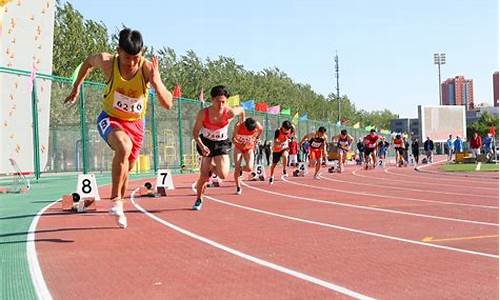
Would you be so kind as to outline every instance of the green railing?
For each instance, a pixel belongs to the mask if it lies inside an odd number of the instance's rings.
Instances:
[[[37,73],[33,85],[31,96],[33,132],[33,155],[34,173],[36,180],[44,173],[75,172],[107,172],[111,171],[112,153],[108,146],[100,137],[96,128],[96,119],[101,111],[101,102],[105,84],[86,81],[81,87],[78,106],[74,107],[63,106],[63,101],[72,89],[71,79],[63,77]],[[135,172],[156,171],[161,168],[178,169],[189,171],[197,168],[198,158],[191,134],[197,113],[203,105],[197,100],[182,98],[178,99],[170,110],[161,109],[156,105],[157,99],[153,92],[149,98],[149,109],[145,118],[146,128],[143,146]],[[48,139],[48,145],[41,145],[38,120],[39,116],[38,98],[42,92],[40,87],[50,85],[50,117]],[[311,120],[302,120],[296,125],[299,138],[320,126],[326,126],[329,136],[338,135],[341,129],[347,128],[349,132],[356,140],[368,133],[364,130],[345,127],[338,127],[333,123]],[[261,123],[265,127],[264,139],[270,141],[281,122],[292,117],[285,115],[275,115],[254,111],[246,111],[247,116],[251,116]],[[30,77],[29,71],[0,67],[0,75],[7,76]],[[47,162],[42,165],[40,149],[44,146],[47,151]]]

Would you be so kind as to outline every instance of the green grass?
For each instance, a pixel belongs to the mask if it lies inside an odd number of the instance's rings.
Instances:
[[[446,164],[441,166],[441,170],[443,171],[450,172],[476,172],[476,170],[477,164],[456,164],[452,163],[450,164]],[[499,165],[497,164],[490,164],[482,163],[479,172],[498,172],[499,170]]]

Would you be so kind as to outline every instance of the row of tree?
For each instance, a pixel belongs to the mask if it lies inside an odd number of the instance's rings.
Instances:
[[[197,99],[202,89],[209,91],[212,86],[220,84],[228,85],[232,94],[239,94],[242,99],[253,99],[257,102],[262,101],[266,102],[270,105],[281,105],[281,107],[291,108],[292,115],[296,112],[307,113],[310,119],[322,120],[336,122],[338,115],[337,101],[340,101],[341,116],[346,125],[352,125],[360,122],[362,127],[370,125],[380,128],[389,128],[390,119],[399,117],[388,110],[368,112],[357,108],[345,94],[339,100],[333,93],[325,97],[315,92],[310,85],[295,82],[284,72],[277,68],[269,68],[258,72],[246,70],[232,58],[223,56],[202,59],[192,50],[187,51],[185,55],[177,55],[172,48],[166,47],[156,50],[147,46],[146,56],[157,55],[160,61],[160,71],[166,87],[171,89],[177,84],[181,85],[183,97]],[[111,35],[104,23],[86,19],[68,2],[57,4],[55,21],[53,73],[60,76],[70,77],[77,66],[90,54],[106,51],[113,52],[116,47],[117,28]],[[64,114],[64,107],[56,105],[52,115],[56,119]],[[103,81],[103,75],[99,72],[93,72],[89,79],[95,81]]]

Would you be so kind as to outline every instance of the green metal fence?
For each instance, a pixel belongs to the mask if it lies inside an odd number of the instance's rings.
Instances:
[[[61,104],[72,89],[71,79],[63,77],[37,73],[35,78],[31,104],[33,123],[33,151],[34,175],[37,180],[44,173],[75,172],[107,172],[111,171],[112,153],[107,144],[99,136],[96,126],[96,119],[101,111],[101,103],[105,84],[85,81],[81,88],[78,104],[69,108],[64,106],[64,113],[61,115]],[[189,171],[197,168],[198,159],[194,142],[192,138],[192,131],[197,113],[203,106],[198,100],[179,98],[168,112],[157,105],[155,95],[151,94],[149,98],[149,109],[146,116],[146,128],[144,142],[137,164],[136,172],[156,171],[160,168],[179,169]],[[39,85],[43,83],[50,82],[51,89],[49,137],[47,163],[42,166],[40,158],[40,147],[38,121],[38,96],[40,92]],[[332,123],[312,120],[302,120],[296,125],[299,138],[321,126],[325,126],[328,130],[329,137],[338,134],[342,128],[346,128],[355,139],[367,134],[366,130],[343,127],[339,127]],[[271,141],[276,128],[285,120],[292,120],[289,115],[274,115],[253,111],[246,111],[247,116],[252,116],[264,126],[263,140]],[[30,77],[29,71],[0,67],[0,73],[9,76]],[[238,120],[233,120],[231,127]]]

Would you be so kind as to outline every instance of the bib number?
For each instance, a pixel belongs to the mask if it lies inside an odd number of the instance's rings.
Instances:
[[[138,114],[142,113],[144,106],[143,98],[134,98],[128,97],[116,91],[115,90],[113,107],[118,110],[123,112],[130,113]]]

